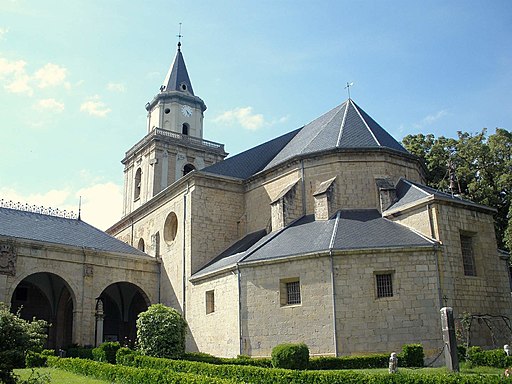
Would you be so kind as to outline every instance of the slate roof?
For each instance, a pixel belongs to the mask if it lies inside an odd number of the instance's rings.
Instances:
[[[431,197],[432,198],[436,198],[482,209],[493,211],[493,209],[461,198],[412,181],[402,178],[401,178],[396,185],[397,201],[385,210],[388,211],[398,209],[415,203],[423,199]]]
[[[0,236],[12,237],[20,239],[33,240],[44,242],[71,246],[108,252],[123,253],[149,257],[144,253],[133,247],[78,219],[72,219],[0,207]]]
[[[315,221],[314,215],[307,215],[281,230],[269,234],[263,237],[244,252],[233,254],[225,252],[204,268],[196,273],[192,278],[203,276],[230,266],[251,262],[276,259],[318,253],[325,253],[331,250],[356,250],[404,247],[431,247],[436,243],[405,227],[382,217],[376,209],[361,209],[359,210],[339,210],[339,220],[336,215],[328,220],[321,220]]]
[[[409,154],[407,150],[357,105],[352,99],[348,100],[303,127],[222,161],[202,170],[208,172],[242,179],[246,179],[261,171],[267,170],[298,156],[303,156],[336,149],[341,150],[347,149],[368,150],[384,148],[404,154]]]
[[[180,48],[181,44],[179,42],[177,52],[173,63],[169,69],[164,81],[165,91],[182,91],[181,86],[182,84],[186,84],[188,92],[192,95],[194,95],[193,90],[190,79],[188,74],[183,56]]]

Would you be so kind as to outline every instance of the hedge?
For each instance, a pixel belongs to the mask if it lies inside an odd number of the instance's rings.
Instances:
[[[138,368],[115,365],[88,360],[73,358],[61,358],[49,356],[47,362],[48,366],[72,372],[77,374],[111,382],[127,384],[179,384],[183,383],[198,384],[235,384],[236,382],[232,380],[201,376],[196,374],[175,372],[167,369],[162,369]]]
[[[316,357],[310,358],[308,370],[329,370],[352,369],[388,368],[389,356],[388,354],[373,354],[375,355],[359,356],[331,357]],[[399,362],[399,367],[400,366],[400,359]]]
[[[505,368],[512,367],[512,356],[507,356],[504,350],[500,349],[483,351],[480,347],[470,347],[467,351],[467,360],[471,366],[487,366],[499,368]]]
[[[287,344],[280,344],[273,348],[272,351],[271,358],[273,367],[278,368],[294,369],[299,370],[304,370],[308,368],[309,362],[309,350],[305,343],[295,344]]]
[[[234,365],[247,365],[268,368],[272,367],[271,359],[267,358],[253,358],[248,356],[240,355],[236,358],[227,358],[217,357],[206,353],[196,352],[186,352],[179,360],[193,361],[219,365],[223,365],[227,364]]]
[[[120,348],[119,342],[103,342],[99,347],[92,349],[92,354],[95,361],[103,362],[107,362],[112,364],[116,364],[116,353]]]
[[[397,374],[344,371],[296,371],[283,369],[228,365],[215,365],[204,363],[156,358],[132,354],[124,356],[124,363],[135,367],[158,370],[164,370],[202,375],[212,382],[214,378],[229,379],[240,382],[259,384],[286,384],[290,383],[313,384],[339,384],[343,383],[358,384],[377,383],[392,384],[418,384],[423,383],[436,384],[451,383],[478,384],[512,383],[512,379],[507,379],[498,375],[469,375],[434,373],[407,372],[401,371]]]

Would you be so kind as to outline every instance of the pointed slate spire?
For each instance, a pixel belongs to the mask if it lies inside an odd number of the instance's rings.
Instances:
[[[187,93],[194,96],[193,90],[188,74],[183,56],[181,50],[181,42],[178,42],[178,47],[176,55],[173,63],[169,69],[161,89],[162,92],[174,91],[178,91]]]

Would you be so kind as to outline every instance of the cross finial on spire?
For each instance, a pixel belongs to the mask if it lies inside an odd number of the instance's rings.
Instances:
[[[182,24],[180,21],[179,26],[179,34],[177,35],[178,39],[178,51],[180,51],[181,43],[181,39],[183,36],[181,33],[181,28]]]
[[[348,83],[350,82],[347,82],[346,87],[343,89],[347,89],[348,95],[349,100],[351,98],[350,95],[350,87],[354,85],[354,83],[352,82]]]

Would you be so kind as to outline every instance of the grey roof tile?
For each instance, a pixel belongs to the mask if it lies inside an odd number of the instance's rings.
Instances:
[[[299,131],[300,130],[296,130],[245,151],[202,169],[202,171],[215,174],[238,178],[243,180],[248,178],[260,171],[266,166]]]
[[[363,209],[361,210],[341,210],[335,237],[332,239],[336,224],[337,215],[328,220],[315,221],[314,215],[305,216],[280,231],[273,232],[263,237],[255,244],[244,252],[231,255],[227,252],[223,253],[223,258],[219,257],[205,269],[199,271],[197,275],[205,275],[225,267],[228,263],[241,264],[258,261],[269,260],[318,253],[324,253],[330,251],[331,241],[333,250],[354,250],[405,247],[431,247],[436,243],[403,226],[381,217],[380,213],[374,209]]]
[[[386,210],[394,210],[416,202],[423,198],[432,197],[438,198],[456,203],[488,210],[493,212],[493,209],[453,195],[435,189],[403,178],[401,178],[396,185],[397,197],[397,201]]]
[[[83,247],[100,251],[123,253],[150,257],[149,256],[135,248],[78,219],[71,219],[35,213],[0,207],[0,236],[10,237],[78,247]]]
[[[185,84],[188,92],[192,95],[194,94],[192,86],[185,63],[180,47],[179,46],[172,65],[170,67],[163,84],[165,87],[165,91],[184,91],[181,87],[182,84]]]

